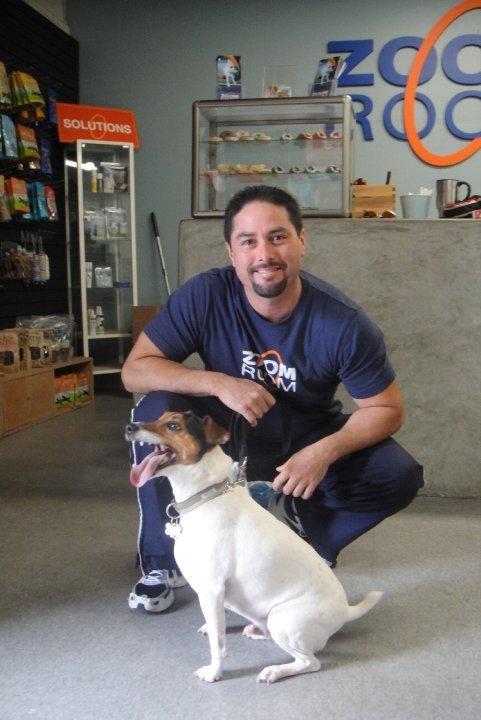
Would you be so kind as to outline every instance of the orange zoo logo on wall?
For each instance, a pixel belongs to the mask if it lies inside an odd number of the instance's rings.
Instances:
[[[424,65],[429,54],[434,45],[446,28],[462,15],[472,10],[481,8],[481,0],[467,0],[455,6],[443,15],[437,23],[431,28],[417,53],[410,72],[406,86],[404,101],[404,121],[407,138],[412,149],[419,158],[430,165],[441,167],[457,164],[467,159],[476,153],[481,147],[481,137],[475,137],[462,149],[446,155],[441,155],[430,152],[424,145],[419,136],[415,125],[414,110],[414,104],[416,96],[416,91]]]

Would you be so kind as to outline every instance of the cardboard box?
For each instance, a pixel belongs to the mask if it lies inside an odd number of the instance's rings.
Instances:
[[[154,305],[136,306],[133,307],[132,325],[133,341],[135,343],[144,328],[158,313],[162,307],[159,303]]]
[[[381,215],[383,211],[388,210],[395,211],[396,189],[395,185],[368,185],[352,185],[352,217],[355,218],[363,217],[364,211],[374,211],[377,215]]]

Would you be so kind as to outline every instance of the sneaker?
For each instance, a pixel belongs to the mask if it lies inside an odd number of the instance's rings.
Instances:
[[[129,608],[133,610],[141,610],[156,613],[164,611],[172,605],[174,601],[174,594],[170,582],[167,571],[163,570],[153,570],[144,576],[137,582],[129,596],[128,600]]]

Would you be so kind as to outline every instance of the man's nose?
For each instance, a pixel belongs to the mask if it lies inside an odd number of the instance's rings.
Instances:
[[[265,239],[260,239],[256,247],[256,257],[257,261],[264,261],[271,260],[275,255],[275,249],[273,245],[269,240]]]

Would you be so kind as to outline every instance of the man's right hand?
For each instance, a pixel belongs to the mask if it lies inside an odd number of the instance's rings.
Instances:
[[[223,404],[243,416],[252,427],[255,427],[264,414],[268,412],[276,402],[274,396],[263,386],[251,380],[235,378],[226,375],[220,380],[216,394]]]

